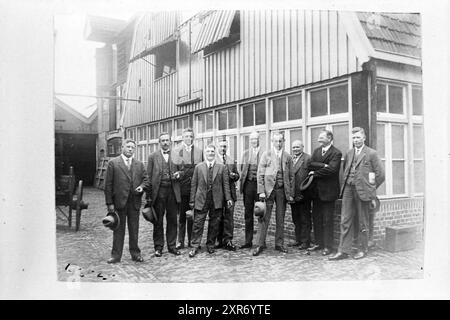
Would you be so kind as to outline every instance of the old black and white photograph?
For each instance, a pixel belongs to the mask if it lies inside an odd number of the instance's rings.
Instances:
[[[417,2],[381,4],[349,2],[341,7],[335,2],[240,3],[152,5],[143,1],[44,2],[20,2],[18,11],[6,0],[3,30],[11,45],[2,52],[14,55],[1,64],[13,70],[23,56],[29,66],[12,76],[22,86],[10,94],[7,77],[1,79],[5,100],[0,109],[15,120],[4,126],[6,132],[16,126],[32,131],[17,135],[21,159],[2,160],[2,197],[7,215],[1,218],[1,230],[16,226],[15,238],[0,235],[2,248],[24,248],[35,241],[31,256],[17,261],[5,254],[3,281],[20,284],[34,287],[35,294],[0,290],[0,296],[55,297],[57,291],[74,299],[110,296],[114,298],[178,299],[277,298],[416,298],[408,288],[433,284],[437,290],[421,291],[417,296],[449,298],[449,278],[441,278],[441,269],[448,268],[449,249],[448,210],[449,147],[448,138],[448,94],[443,100],[429,93],[447,91],[445,79],[437,83],[439,74],[449,74],[448,43],[428,41],[448,38],[447,29],[433,29],[426,23],[448,23],[438,20],[447,16]],[[37,286],[41,281],[52,283],[55,294]],[[449,9],[448,3],[436,0],[436,8]],[[363,293],[346,288],[352,284],[361,285]],[[40,271],[27,272],[28,266],[37,264]],[[9,107],[17,97],[21,108]],[[32,108],[32,117],[22,120]],[[15,173],[22,178],[20,183],[14,180]],[[35,14],[41,18],[28,21]]]

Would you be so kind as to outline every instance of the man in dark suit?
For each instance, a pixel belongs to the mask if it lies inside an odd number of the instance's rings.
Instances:
[[[359,251],[353,256],[356,260],[366,257],[368,251],[369,229],[369,203],[376,198],[376,190],[384,181],[385,177],[382,165],[376,151],[365,145],[366,136],[363,128],[356,127],[352,129],[352,138],[354,147],[347,152],[344,159],[344,183],[341,190],[342,200],[342,205],[340,229],[341,229],[339,249],[337,253],[329,258],[329,260],[341,260],[347,258],[351,252],[355,228],[353,224],[358,221],[358,241]]]
[[[262,153],[259,144],[259,134],[256,132],[252,132],[249,137],[250,145],[249,149],[244,152],[242,157],[241,168],[240,191],[243,195],[245,226],[245,243],[239,248],[251,248],[253,244],[254,220],[254,205],[257,200],[258,202],[257,181],[257,173],[260,157]]]
[[[310,244],[311,222],[311,199],[299,189],[302,183],[308,175],[308,166],[310,159],[310,155],[303,152],[304,147],[302,141],[296,139],[292,144],[292,161],[293,163],[292,168],[293,172],[292,174],[293,180],[291,183],[293,190],[294,201],[291,205],[292,220],[295,227],[295,242],[292,246],[297,247],[301,250],[308,249]]]
[[[109,161],[106,173],[104,193],[108,212],[113,212],[116,210],[120,219],[120,224],[113,234],[113,245],[110,259],[106,262],[111,263],[120,262],[122,256],[125,233],[125,225],[128,224],[129,238],[129,248],[132,259],[137,262],[142,262],[143,260],[138,244],[139,216],[139,211],[141,204],[143,191],[148,192],[147,187],[147,175],[143,163],[137,160],[132,157],[136,148],[136,144],[134,140],[128,139],[123,142],[121,155]]]
[[[160,257],[164,246],[164,215],[166,215],[166,239],[169,252],[175,255],[180,255],[180,251],[176,247],[177,225],[177,217],[179,205],[181,200],[179,180],[180,174],[178,165],[173,163],[170,152],[171,141],[171,137],[169,133],[161,133],[159,139],[160,149],[152,153],[148,159],[148,166],[147,170],[149,177],[149,181],[151,184],[151,196],[149,195],[147,199],[147,205],[153,205],[157,216],[157,221],[154,225],[153,236],[155,252],[155,256]]]
[[[206,245],[207,250],[210,254],[215,252],[214,246],[214,242],[217,237],[219,218],[225,205],[230,209],[233,204],[230,192],[228,171],[225,165],[216,162],[216,147],[213,145],[208,145],[205,150],[206,160],[195,167],[191,187],[190,205],[194,212],[194,221],[192,239],[192,244],[193,248],[188,254],[192,258],[199,252],[206,216],[209,216],[208,228]]]
[[[293,203],[291,183],[293,181],[292,174],[292,158],[287,152],[283,150],[284,140],[283,134],[279,132],[275,132],[272,136],[272,148],[262,154],[258,168],[257,181],[258,192],[261,199],[266,199],[266,208],[265,215],[259,219],[257,239],[258,245],[252,255],[257,256],[264,250],[267,231],[270,223],[271,213],[274,203],[276,203],[276,221],[275,244],[275,249],[286,254],[288,251],[284,244],[284,220],[287,202]]]
[[[320,132],[318,139],[320,146],[313,151],[308,169],[313,176],[313,181],[310,192],[313,199],[313,208],[312,212],[313,218],[313,225],[315,244],[307,249],[311,251],[323,249],[322,255],[328,255],[332,252],[333,244],[333,222],[335,207],[335,202],[339,196],[339,175],[342,153],[332,145],[333,137],[333,133],[327,129]]]
[[[194,135],[192,128],[183,129],[182,137],[183,135],[183,141],[180,146],[174,149],[172,154],[173,154],[174,163],[180,165],[180,179],[179,181],[180,185],[181,199],[178,223],[178,239],[176,249],[182,249],[185,245],[185,238],[187,233],[188,247],[191,247],[191,243],[193,220],[191,219],[186,219],[186,211],[190,210],[189,203],[190,199],[191,181],[195,166],[204,160],[203,151],[193,145]]]
[[[229,208],[225,207],[219,219],[219,223],[218,236],[217,238],[218,244],[216,248],[223,248],[230,251],[236,251],[236,246],[232,243],[233,238],[234,228],[234,204],[237,200],[236,189],[236,183],[239,179],[239,174],[237,170],[237,166],[236,162],[231,157],[227,155],[228,143],[225,139],[219,142],[219,148],[218,146],[219,153],[217,157],[217,162],[224,164],[227,168],[229,176],[229,181],[231,197],[233,201],[233,206]]]

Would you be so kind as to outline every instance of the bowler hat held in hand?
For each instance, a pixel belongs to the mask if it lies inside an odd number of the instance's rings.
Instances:
[[[118,229],[118,228],[120,224],[120,219],[118,214],[117,211],[112,211],[107,213],[107,216],[102,219],[102,222],[105,227],[109,228],[114,231],[114,230]]]

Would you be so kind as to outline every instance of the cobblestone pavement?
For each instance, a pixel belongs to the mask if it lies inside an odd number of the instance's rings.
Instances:
[[[187,249],[183,249],[181,257],[167,253],[167,247],[164,248],[163,257],[154,257],[152,234],[153,226],[142,218],[140,219],[139,244],[145,261],[141,263],[132,262],[128,249],[128,235],[125,239],[124,252],[121,263],[112,265],[107,264],[112,244],[112,232],[101,224],[101,220],[106,213],[103,191],[92,188],[85,188],[84,198],[89,204],[89,209],[83,211],[80,230],[76,233],[73,226],[71,230],[58,214],[57,216],[57,261],[58,279],[63,282],[76,280],[92,282],[246,282],[281,281],[336,280],[370,280],[415,279],[423,277],[423,243],[418,243],[415,250],[391,253],[375,247],[364,260],[349,259],[340,261],[329,261],[318,253],[307,255],[297,249],[289,248],[289,252],[285,254],[274,250],[273,235],[268,235],[267,243],[268,247],[260,256],[253,258],[251,249],[244,249],[233,252],[218,250],[210,255],[204,250],[193,258],[189,258]],[[238,228],[235,232],[235,243],[243,243],[244,230]],[[206,228],[202,241],[205,242]]]

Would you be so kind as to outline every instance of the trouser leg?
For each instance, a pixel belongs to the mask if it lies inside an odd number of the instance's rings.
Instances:
[[[323,232],[324,240],[324,247],[330,249],[334,248],[334,239],[333,235],[334,219],[335,203],[336,202],[333,201],[329,202],[323,202],[322,206],[323,208],[323,220],[324,226]]]
[[[291,208],[292,220],[294,225],[295,237],[296,242],[299,243],[301,242],[301,230],[300,211],[301,204],[300,202],[296,202],[292,204],[291,203]]]
[[[356,188],[353,191],[353,196],[355,200],[356,210],[358,215],[359,225],[358,242],[360,250],[364,252],[368,252],[369,229],[369,215],[368,211],[369,201],[361,201],[357,193]]]
[[[111,253],[111,258],[121,259],[123,250],[125,233],[126,221],[126,206],[125,208],[118,210],[117,211],[120,221],[119,227],[115,230],[113,232],[113,245]]]
[[[192,238],[192,246],[195,248],[199,248],[201,243],[203,231],[207,213],[207,210],[195,210],[194,217],[193,227]]]
[[[257,240],[258,246],[264,246],[265,244],[267,232],[268,227],[270,222],[271,214],[274,202],[275,194],[273,190],[272,192],[266,201],[266,211],[264,217],[260,218],[258,223],[258,227]]]
[[[276,216],[276,223],[275,242],[275,246],[283,246],[284,244],[284,221],[286,209],[286,203],[287,203],[285,195],[284,188],[278,188],[275,190],[276,212],[275,210]]]
[[[321,246],[319,247],[324,247],[323,238],[323,214],[321,206],[321,201],[317,199],[314,199],[312,212],[313,226],[314,240],[315,244]]]
[[[162,187],[159,191],[157,198],[155,202],[154,207],[157,217],[157,222],[154,224],[153,235],[154,246],[155,250],[162,250],[164,246],[164,217],[166,209],[166,198],[165,191]],[[163,188],[166,189],[168,188]]]
[[[128,201],[127,208],[127,216],[129,240],[129,250],[132,257],[136,257],[137,256],[141,253],[140,249],[138,245],[139,219],[139,211],[135,209],[134,204],[130,201]]]
[[[223,243],[224,231],[224,226],[225,220],[224,222],[225,216],[225,208],[223,208],[217,218],[217,239],[216,239],[219,245],[222,245]]]
[[[223,235],[222,240],[223,238],[223,243],[225,244],[233,240],[234,226],[234,205],[230,208],[224,208],[223,213]],[[219,234],[219,239],[221,239]]]
[[[179,205],[176,203],[176,199],[173,190],[170,190],[166,199],[166,206],[167,210],[166,217],[166,238],[168,249],[175,249],[176,244],[177,230],[177,218]]]
[[[186,217],[186,211],[190,210],[189,203],[189,196],[187,195],[183,195],[182,194],[181,199],[178,223],[178,242],[183,245],[184,245],[185,236],[186,234],[186,227],[189,222]],[[189,225],[188,228],[188,239],[190,239],[189,232]],[[192,222],[191,220],[191,224],[192,226]],[[192,229],[191,227],[191,231],[192,233]]]
[[[254,222],[254,204],[257,200],[257,192],[256,181],[248,181],[244,183],[244,187],[243,198],[244,202],[245,232],[245,244],[251,244],[253,240]]]
[[[220,209],[216,209],[215,210],[213,206],[209,209],[208,217],[209,216],[208,226],[207,239],[206,246],[210,248],[214,247],[214,243],[218,233],[220,215],[222,214],[222,208]]]
[[[306,199],[302,202],[300,202],[299,211],[300,236],[300,242],[304,244],[309,245],[310,244],[311,228],[311,201]]]
[[[338,251],[349,254],[351,253],[354,236],[354,214],[353,197],[352,186],[346,185],[343,192],[342,201],[341,217],[340,226],[340,240],[339,247]]]

